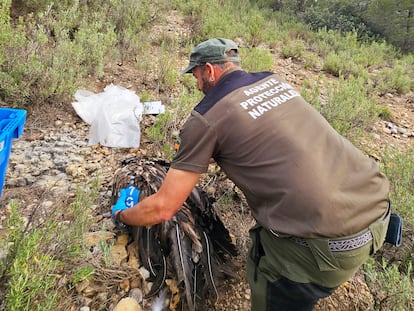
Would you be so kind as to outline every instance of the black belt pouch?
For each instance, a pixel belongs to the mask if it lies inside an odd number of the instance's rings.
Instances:
[[[386,242],[398,247],[401,245],[402,241],[402,232],[403,222],[402,218],[398,214],[392,213],[390,217],[390,219],[386,235],[385,242]]]

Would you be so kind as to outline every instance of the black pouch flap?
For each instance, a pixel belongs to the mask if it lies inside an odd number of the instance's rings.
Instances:
[[[401,245],[402,241],[402,233],[403,221],[401,217],[397,214],[392,213],[390,217],[390,219],[386,235],[385,242],[389,243],[398,247]]]

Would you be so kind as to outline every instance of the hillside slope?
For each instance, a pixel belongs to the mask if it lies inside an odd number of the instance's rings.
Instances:
[[[139,288],[144,287],[130,243],[124,232],[113,227],[109,216],[110,207],[109,202],[111,179],[120,159],[129,155],[143,155],[152,154],[154,150],[152,141],[145,135],[145,129],[153,124],[154,118],[146,115],[141,123],[141,147],[128,149],[112,149],[97,145],[92,147],[87,146],[89,127],[76,115],[69,102],[55,107],[38,107],[29,111],[23,136],[14,142],[4,192],[3,203],[14,197],[26,205],[24,213],[28,216],[36,205],[45,209],[55,204],[64,197],[69,198],[74,196],[77,188],[89,183],[99,174],[101,182],[100,190],[101,196],[91,211],[91,217],[94,223],[84,241],[91,249],[90,264],[96,267],[96,274],[92,280],[71,288],[65,279],[69,272],[61,271],[61,283],[57,289],[65,293],[68,298],[61,305],[61,310],[77,310],[82,307],[86,310],[111,310],[122,297],[132,296],[141,301]],[[240,255],[237,259],[239,280],[231,280],[220,289],[221,296],[216,310],[250,310],[250,292],[244,278],[244,262],[248,245],[248,230],[254,222],[241,196],[229,181],[220,179],[218,174],[213,182],[208,183],[212,194],[219,199],[224,195],[231,195],[238,198],[239,205],[220,211],[240,250]],[[379,99],[392,111],[392,121],[378,121],[371,129],[371,139],[361,143],[371,146],[372,156],[379,158],[380,151],[390,145],[403,149],[413,146],[414,128],[414,95],[396,96],[387,94]],[[91,78],[84,83],[84,89],[95,92],[101,92],[106,85],[113,84],[126,87],[140,95],[143,90],[162,100],[168,108],[169,94],[157,93],[157,85],[156,76],[145,74],[138,69],[134,60],[126,60],[121,64],[115,61],[107,65],[104,78],[100,79]],[[373,305],[373,298],[362,273],[358,273],[351,281],[346,283],[337,290],[333,296],[320,302],[314,310],[369,310]],[[275,51],[274,70],[300,89],[304,79],[317,81],[320,72],[306,70],[299,60],[284,59]],[[151,40],[156,41],[157,36],[171,36],[172,41],[181,36],[189,36],[191,26],[178,16],[175,12],[171,12],[166,24],[154,25]],[[110,255],[114,259],[110,267],[103,267],[98,259],[100,255],[97,245],[102,237],[115,245]],[[152,44],[152,50],[146,52],[154,58],[161,57],[159,47]],[[188,61],[185,51],[178,51],[183,56],[176,74]],[[3,221],[7,216],[7,209],[0,209],[0,216]],[[151,301],[141,303],[148,307]]]

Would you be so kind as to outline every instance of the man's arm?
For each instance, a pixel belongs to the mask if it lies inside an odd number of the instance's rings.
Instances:
[[[192,172],[170,168],[158,192],[144,199],[131,208],[122,211],[120,218],[121,222],[128,225],[139,226],[149,226],[171,219],[181,207],[198,181],[201,174]]]

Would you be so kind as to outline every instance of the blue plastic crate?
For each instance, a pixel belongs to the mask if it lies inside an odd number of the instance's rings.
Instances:
[[[0,108],[0,197],[1,197],[6,174],[12,143],[13,138],[19,138],[23,132],[25,122],[26,118],[26,112],[25,110],[9,108]]]

